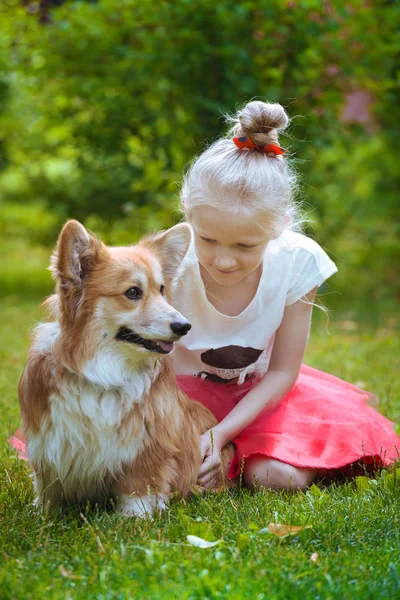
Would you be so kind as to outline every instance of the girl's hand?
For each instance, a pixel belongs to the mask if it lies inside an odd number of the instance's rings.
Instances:
[[[213,430],[209,430],[200,436],[200,448],[203,461],[198,476],[197,484],[207,488],[211,488],[215,486],[220,475],[221,463],[221,452],[222,448],[220,443],[215,435],[213,435]]]

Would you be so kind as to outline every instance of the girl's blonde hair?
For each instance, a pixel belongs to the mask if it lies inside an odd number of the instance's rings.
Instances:
[[[233,137],[247,137],[258,146],[273,144],[279,144],[278,132],[286,129],[290,120],[284,108],[279,103],[267,103],[260,101],[251,101],[233,117],[228,116],[227,121],[232,125],[226,136],[219,139],[194,160],[183,181],[181,197],[187,218],[190,222],[192,208],[201,205],[210,205],[216,208],[246,215],[255,219],[265,227],[271,237],[277,237],[287,228],[294,229],[300,225],[299,208],[293,201],[299,186],[295,170],[289,164],[289,160],[282,155],[270,156],[256,150],[239,149],[233,141]]]

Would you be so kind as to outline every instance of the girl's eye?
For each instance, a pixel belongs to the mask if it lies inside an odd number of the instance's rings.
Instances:
[[[212,240],[214,239],[207,238],[200,236],[203,241],[209,243],[213,243],[217,240]]]
[[[247,249],[251,249],[256,247],[256,245],[252,245],[240,244],[239,242],[238,246],[241,248]]]
[[[160,290],[161,295],[164,295],[165,287],[164,285],[161,285]]]
[[[123,294],[128,298],[134,300],[139,300],[143,295],[143,291],[139,288],[140,287],[134,286],[130,288]]]

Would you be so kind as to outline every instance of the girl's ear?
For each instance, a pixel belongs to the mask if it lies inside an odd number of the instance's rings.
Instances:
[[[156,254],[161,264],[164,275],[171,283],[177,275],[178,269],[189,248],[191,240],[191,231],[190,227],[186,222],[175,226],[165,232],[145,238],[140,244]]]
[[[50,269],[54,277],[61,285],[61,290],[80,290],[85,279],[93,267],[98,261],[102,245],[101,241],[89,232],[77,220],[69,220],[64,226],[59,236],[56,248],[51,258]]]

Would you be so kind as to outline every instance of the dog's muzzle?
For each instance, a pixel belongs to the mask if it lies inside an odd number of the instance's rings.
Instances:
[[[191,324],[186,321],[176,321],[170,324],[170,328],[175,335],[173,340],[149,339],[144,338],[136,333],[132,330],[126,327],[121,327],[116,336],[116,340],[138,345],[152,352],[163,354],[167,354],[171,352],[174,345],[174,341],[187,334],[191,328]]]

